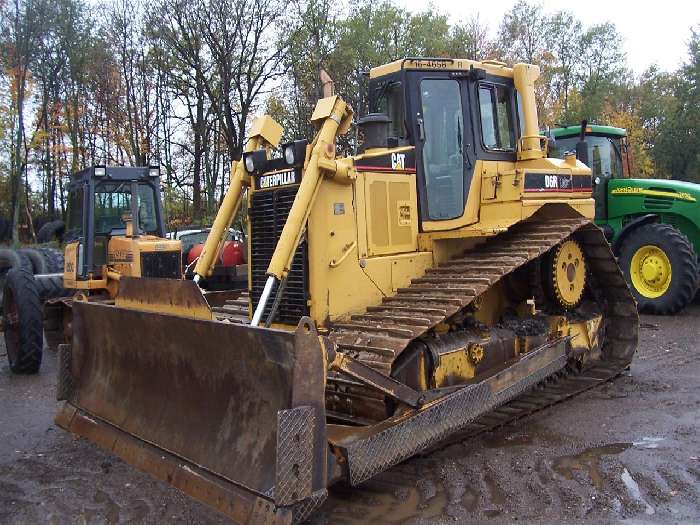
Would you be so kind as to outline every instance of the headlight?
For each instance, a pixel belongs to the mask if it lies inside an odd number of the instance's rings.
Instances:
[[[94,176],[97,177],[102,177],[106,175],[106,168],[104,167],[95,167],[94,170]]]
[[[285,162],[289,165],[293,165],[295,161],[294,149],[294,145],[293,144],[289,144],[285,146],[284,151],[284,156]]]
[[[244,162],[246,170],[249,174],[254,172],[254,166],[253,155],[251,154],[248,154],[244,155]]]
[[[243,160],[246,171],[250,174],[255,174],[263,173],[266,169],[268,161],[267,156],[267,151],[264,149],[260,149],[253,151],[244,153]]]
[[[153,166],[149,168],[149,176],[154,177],[159,177],[160,175],[160,168],[157,166]]]
[[[285,163],[289,166],[303,166],[305,160],[308,141],[304,139],[298,140],[282,145],[282,150]]]

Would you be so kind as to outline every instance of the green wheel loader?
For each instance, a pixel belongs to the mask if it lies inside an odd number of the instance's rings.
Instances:
[[[612,247],[641,311],[664,315],[673,314],[685,308],[695,295],[698,284],[698,255],[700,248],[700,185],[677,180],[632,178],[630,173],[626,130],[618,127],[585,124],[549,130],[550,156],[564,159],[567,152],[578,151],[577,157],[592,168],[593,176],[593,192],[595,200],[595,222],[602,228]],[[579,145],[584,137],[587,145],[584,152]]]

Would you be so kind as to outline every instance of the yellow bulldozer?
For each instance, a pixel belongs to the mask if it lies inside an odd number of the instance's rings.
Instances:
[[[534,85],[540,70],[534,65],[447,59],[410,58],[373,68],[369,77],[370,113],[358,120],[358,152],[352,156],[338,156],[337,138],[350,128],[354,112],[339,95],[319,100],[311,118],[318,130],[314,138],[279,145],[283,129],[268,116],[255,120],[242,160],[233,166],[231,183],[197,266],[194,280],[120,277],[115,302],[75,301],[71,344],[61,353],[60,394],[65,401],[55,421],[62,427],[87,438],[240,523],[288,523],[301,521],[323,502],[332,483],[357,484],[454,434],[467,436],[519,418],[612,378],[629,365],[637,345],[638,317],[635,304],[602,232],[592,224],[591,171],[571,154],[561,160],[547,158],[547,140],[539,134]],[[210,270],[245,192],[248,196],[249,293],[216,303],[197,286]]]
[[[112,303],[119,290],[119,280],[123,277],[155,277],[177,279],[182,278],[180,241],[165,239],[165,219],[160,197],[160,169],[156,166],[129,167],[117,166],[93,166],[71,174],[68,186],[68,203],[67,222],[64,238],[66,245],[62,273],[36,274],[18,267],[8,273],[2,303],[2,326],[10,369],[17,373],[37,373],[40,367],[43,349],[42,325],[49,346],[71,339],[72,307],[74,301],[98,301]]]

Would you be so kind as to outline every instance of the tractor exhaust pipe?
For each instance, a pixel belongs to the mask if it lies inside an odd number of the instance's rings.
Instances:
[[[581,162],[587,166],[589,166],[588,150],[588,146],[585,137],[588,122],[585,118],[581,123],[581,127],[580,131],[579,140],[576,146],[576,158]]]

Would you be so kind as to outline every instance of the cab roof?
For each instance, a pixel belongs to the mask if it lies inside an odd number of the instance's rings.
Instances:
[[[513,74],[512,68],[508,67],[505,63],[493,60],[477,61],[465,59],[441,58],[427,58],[413,57],[398,60],[370,69],[370,78],[375,78],[380,77],[403,70],[421,70],[444,71],[468,71],[473,68],[485,70],[488,74],[512,78]]]
[[[72,174],[70,178],[72,182],[87,182],[92,179],[101,179],[124,181],[144,179],[148,179],[151,170],[160,170],[157,166],[153,167],[143,166],[136,167],[114,166],[92,166]],[[99,175],[94,174],[96,169],[101,169],[105,170],[103,174]],[[154,175],[153,178],[158,179]]]
[[[625,129],[611,126],[589,124],[586,128],[586,135],[599,135],[617,137],[625,137],[627,134]],[[561,138],[566,138],[579,135],[581,130],[581,124],[570,126],[550,129],[550,135],[556,139]]]

